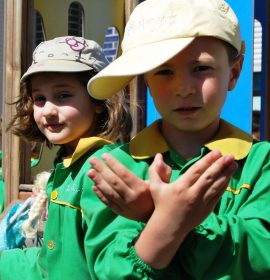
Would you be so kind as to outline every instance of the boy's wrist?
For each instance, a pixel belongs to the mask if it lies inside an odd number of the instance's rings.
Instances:
[[[176,253],[179,247],[185,238],[188,233],[181,232],[181,228],[172,220],[168,220],[168,216],[155,210],[152,215],[141,234],[135,243],[135,250],[137,254],[144,262],[150,266],[155,269],[162,269],[168,266]]]

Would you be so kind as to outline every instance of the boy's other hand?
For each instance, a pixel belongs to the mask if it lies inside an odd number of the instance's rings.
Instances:
[[[146,222],[151,215],[154,209],[154,205],[149,188],[149,182],[138,178],[138,177],[131,172],[122,164],[109,154],[103,154],[102,158],[106,164],[96,158],[91,158],[90,163],[94,169],[89,170],[88,174],[89,178],[93,180],[94,183],[93,190],[99,199],[116,213],[130,219],[140,221]],[[162,170],[161,176],[166,182],[166,171]]]

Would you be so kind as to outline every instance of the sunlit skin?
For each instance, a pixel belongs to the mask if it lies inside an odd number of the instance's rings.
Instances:
[[[167,62],[145,75],[145,80],[150,89],[156,107],[163,119],[162,124],[162,131],[166,139],[175,150],[183,156],[187,158],[192,157],[198,153],[201,146],[215,135],[218,129],[221,110],[227,96],[227,92],[233,89],[239,76],[241,70],[242,62],[241,58],[232,63],[229,62],[228,53],[223,43],[217,39],[209,37],[201,37],[195,39],[187,48]]]
[[[66,155],[71,155],[74,151],[80,138],[92,136],[96,113],[96,107],[88,93],[85,86],[72,74],[66,73],[40,73],[33,75],[32,80],[31,79],[34,115],[35,122],[41,131],[51,143],[56,144],[64,145],[66,150]]]

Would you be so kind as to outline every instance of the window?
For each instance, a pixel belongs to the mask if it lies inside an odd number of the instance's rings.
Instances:
[[[33,28],[34,29],[33,32],[33,49],[40,43],[45,40],[44,27],[42,17],[39,12],[35,11],[34,10],[33,21],[34,21]]]
[[[114,27],[112,26],[107,28],[104,41],[103,48],[104,53],[109,62],[112,62],[117,56],[119,44],[119,33],[117,29]]]
[[[70,6],[69,8],[68,21],[68,35],[79,36],[84,36],[84,12],[83,8],[81,4],[77,2],[73,2]]]

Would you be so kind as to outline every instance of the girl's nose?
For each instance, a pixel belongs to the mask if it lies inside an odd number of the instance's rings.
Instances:
[[[51,102],[49,101],[47,101],[44,106],[43,109],[43,115],[47,117],[50,116],[54,116],[58,114],[57,106]]]

